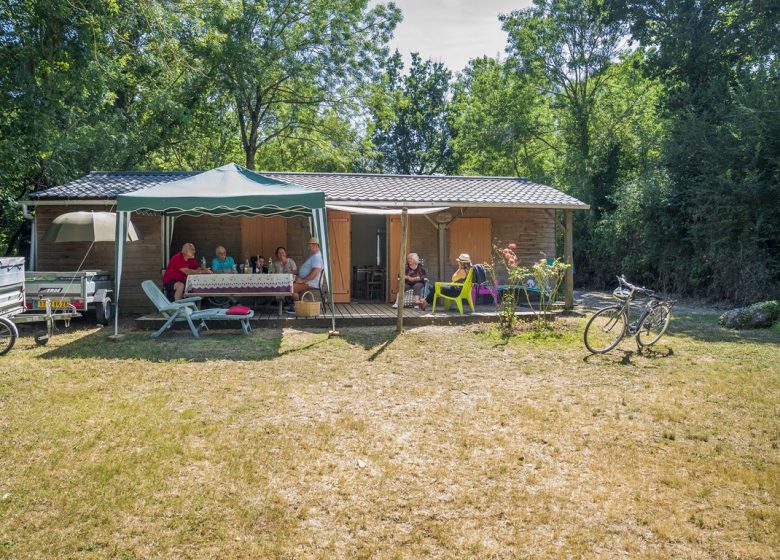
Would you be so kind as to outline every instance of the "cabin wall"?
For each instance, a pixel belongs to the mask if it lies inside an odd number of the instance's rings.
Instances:
[[[530,265],[541,258],[552,258],[556,257],[555,225],[553,217],[542,209],[488,208],[466,208],[462,209],[452,208],[448,212],[456,217],[453,222],[463,218],[489,218],[491,222],[491,237],[493,247],[504,247],[510,243],[517,244],[516,253],[522,265]],[[423,260],[430,279],[437,281],[449,281],[457,266],[455,260],[460,252],[469,252],[468,248],[450,250],[449,229],[445,234],[445,279],[438,278],[438,239],[436,229],[425,216],[411,216],[410,222],[411,242],[411,250],[418,253]],[[435,222],[435,214],[430,216]]]
[[[491,219],[492,245],[502,247],[510,243],[517,243],[516,253],[523,264],[529,265],[540,258],[556,256],[554,218],[543,209],[482,208],[465,208],[461,217],[460,209],[453,208],[448,211],[457,218],[486,217]],[[161,226],[159,217],[133,214],[132,220],[142,233],[143,240],[126,244],[122,284],[122,312],[145,313],[155,310],[139,286],[146,278],[160,282],[161,256]],[[171,253],[176,253],[184,242],[192,242],[197,246],[197,259],[204,255],[210,263],[217,245],[224,245],[237,262],[241,259],[241,222],[236,217],[179,217],[175,223]],[[54,218],[66,212],[82,210],[96,210],[94,206],[40,206],[36,208],[38,240],[38,269],[57,271],[76,270],[88,249],[90,243],[43,243],[42,238]],[[449,250],[449,239],[445,237],[445,278],[438,278],[439,259],[437,230],[425,216],[410,216],[410,249],[419,254],[432,281],[448,281],[456,268],[455,259],[463,249]],[[308,256],[309,219],[301,217],[288,219],[287,246],[289,255],[300,265]],[[95,243],[82,267],[104,270],[114,273],[114,247],[112,243]]]

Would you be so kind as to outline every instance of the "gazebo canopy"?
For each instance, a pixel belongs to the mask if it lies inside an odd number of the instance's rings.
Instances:
[[[232,163],[215,169],[176,181],[160,184],[117,196],[115,293],[116,309],[114,330],[115,336],[119,331],[118,310],[126,232],[131,212],[162,215],[163,266],[167,260],[174,219],[179,216],[280,216],[289,218],[299,216],[312,217],[313,234],[319,238],[324,267],[323,273],[327,286],[331,286],[331,280],[325,196],[323,192],[264,176]],[[335,332],[335,318],[332,302],[330,298],[331,321]]]
[[[325,208],[325,196],[323,192],[263,176],[238,165],[232,163],[215,169],[176,181],[162,184],[117,196],[117,211],[124,212],[157,213],[172,216],[224,215],[239,216],[277,216],[290,217],[311,215],[312,210]]]

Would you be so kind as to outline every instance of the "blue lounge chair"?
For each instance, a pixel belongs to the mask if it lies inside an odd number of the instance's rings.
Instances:
[[[191,329],[192,335],[196,338],[200,338],[199,329],[208,329],[205,320],[239,320],[244,334],[248,335],[251,329],[249,321],[254,315],[254,310],[244,315],[228,315],[226,309],[212,309],[198,310],[196,303],[201,297],[190,297],[173,302],[169,301],[153,281],[147,280],[142,283],[142,289],[166,320],[162,327],[151,336],[159,337],[176,322],[186,321]],[[196,328],[195,322],[201,322]]]

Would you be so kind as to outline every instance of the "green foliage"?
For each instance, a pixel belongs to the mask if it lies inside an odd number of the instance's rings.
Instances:
[[[417,53],[412,53],[409,74],[403,74],[403,65],[400,53],[396,51],[387,61],[384,75],[374,89],[369,102],[373,123],[372,137],[376,150],[373,166],[379,171],[406,174],[419,174],[450,173],[455,170],[452,146],[453,130],[451,122],[450,86],[451,72],[441,63],[421,60]]]
[[[537,95],[537,88],[530,80],[523,81],[506,63],[484,57],[472,60],[456,84],[452,104],[455,127],[457,134],[453,140],[453,149],[460,166],[460,173],[499,176],[526,176],[542,183],[551,177],[554,166],[556,151],[551,148],[550,141],[553,130],[551,103],[546,97]]]
[[[529,267],[522,264],[514,251],[517,246],[511,242],[506,248],[495,247],[496,264],[486,267],[494,284],[501,277],[505,286],[499,311],[499,322],[501,330],[507,335],[513,332],[517,321],[516,312],[521,290],[524,295],[526,304],[535,314],[534,328],[541,332],[548,332],[549,313],[554,302],[557,301],[560,288],[565,278],[565,272],[571,267],[558,259],[540,259]]]
[[[335,108],[345,116],[349,115],[353,90],[375,74],[386,44],[401,14],[392,4],[369,9],[367,0],[312,0],[293,2],[286,0],[253,0],[239,3],[225,3],[217,9],[205,9],[195,15],[191,23],[199,37],[191,43],[193,56],[200,58],[220,91],[228,96],[236,115],[247,168],[255,169],[257,152],[261,147],[284,139],[309,140],[311,133],[322,130],[322,113]]]

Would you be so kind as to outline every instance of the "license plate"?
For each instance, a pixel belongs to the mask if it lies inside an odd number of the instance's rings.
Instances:
[[[71,303],[67,300],[51,300],[51,308],[66,308]],[[46,300],[37,300],[37,308],[46,308]]]

